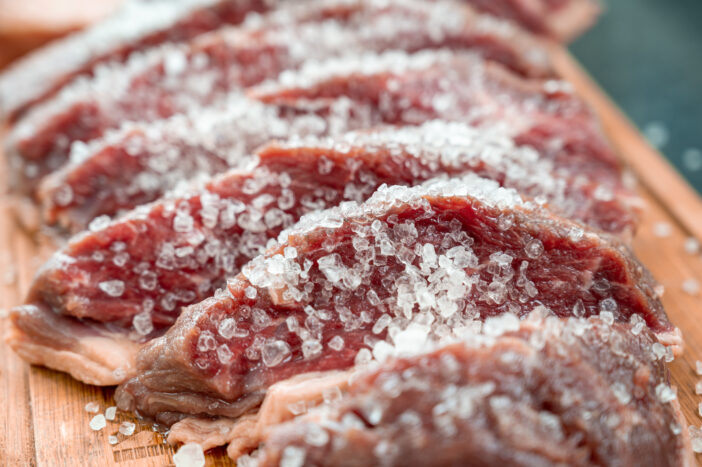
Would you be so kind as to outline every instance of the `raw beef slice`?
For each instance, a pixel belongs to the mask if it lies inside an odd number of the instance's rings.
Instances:
[[[173,45],[133,56],[126,64],[117,64],[101,70],[94,78],[78,82],[64,89],[57,97],[37,108],[19,123],[10,136],[8,151],[11,157],[11,166],[19,176],[16,187],[27,193],[33,187],[32,181],[59,167],[66,161],[71,142],[92,140],[127,121],[151,121],[189,110],[193,107],[217,103],[229,92],[275,77],[283,70],[298,67],[308,60],[361,52],[397,49],[410,52],[423,49],[444,47],[475,51],[529,73],[551,76],[545,47],[537,42],[497,21],[486,21],[467,7],[454,1],[429,2],[413,0],[367,0],[350,3],[344,0],[302,2],[293,8],[276,11],[252,24],[216,31],[184,45]]]
[[[381,465],[385,466],[458,465],[562,466],[631,465],[656,467],[693,465],[687,429],[663,362],[654,356],[655,339],[646,331],[591,318],[562,320],[551,318],[530,318],[522,324],[511,320],[485,323],[483,340],[473,336],[456,343],[408,357],[392,358],[355,380],[346,391],[344,398],[268,431],[259,458],[261,467],[283,465],[349,466]]]
[[[462,124],[435,121],[419,127],[393,128],[346,135],[325,141],[310,139],[269,146],[258,153],[256,165],[247,170],[235,170],[211,181],[205,190],[157,202],[113,222],[103,216],[91,222],[91,231],[76,237],[44,266],[34,280],[26,305],[13,311],[16,334],[12,344],[16,348],[31,346],[35,356],[29,360],[40,364],[47,357],[35,347],[45,346],[47,355],[58,349],[85,355],[80,336],[76,336],[74,318],[85,319],[92,334],[99,333],[99,322],[111,331],[108,340],[121,328],[120,340],[142,341],[156,336],[173,323],[183,307],[208,297],[252,257],[262,252],[269,239],[310,211],[335,206],[345,200],[363,201],[382,184],[412,185],[438,175],[475,173],[548,202],[556,212],[600,225],[599,212],[618,212],[623,219],[632,214],[624,201],[601,202],[592,196],[591,183],[582,184],[560,174],[555,166],[530,148],[516,146],[499,126],[475,128]],[[119,364],[105,369],[105,373],[131,366]],[[53,325],[42,326],[43,315]],[[134,360],[124,355],[125,363]],[[74,363],[67,369],[77,371]],[[66,327],[56,324],[67,320]]]
[[[428,338],[445,338],[471,327],[485,318],[508,312],[521,317],[542,306],[559,317],[599,315],[608,322],[631,322],[641,329],[646,323],[663,343],[681,345],[680,332],[669,323],[653,289],[651,277],[623,246],[607,237],[584,231],[579,225],[554,216],[520,197],[517,192],[471,174],[463,178],[432,182],[412,188],[398,187],[382,188],[364,204],[345,203],[339,208],[310,214],[279,237],[279,242],[249,263],[213,297],[186,309],[166,335],[148,342],[138,357],[138,375],[119,387],[116,397],[119,407],[170,424],[188,415],[238,417],[260,404],[269,385],[302,373],[344,369],[370,359],[378,340],[393,344],[393,337],[408,327],[424,326]]]

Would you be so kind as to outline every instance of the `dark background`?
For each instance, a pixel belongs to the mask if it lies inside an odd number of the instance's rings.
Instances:
[[[605,10],[597,25],[572,44],[571,50],[595,79],[639,127],[654,145],[658,147],[698,191],[702,194],[702,0],[611,0],[603,2]]]

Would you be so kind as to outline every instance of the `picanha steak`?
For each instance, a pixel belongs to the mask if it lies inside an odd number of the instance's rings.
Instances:
[[[511,128],[518,142],[530,145],[554,158],[563,158],[570,164],[599,177],[603,181],[620,179],[620,163],[602,133],[599,123],[589,106],[576,95],[569,83],[559,80],[525,80],[496,63],[487,62],[467,53],[428,50],[412,54],[397,51],[309,62],[297,70],[287,70],[276,79],[249,89],[249,95],[264,102],[281,105],[315,99],[348,98],[357,106],[378,109],[385,124],[418,124],[436,118],[453,121],[484,122],[498,122]]]
[[[485,335],[472,336],[432,351],[416,352],[413,356],[389,359],[350,384],[344,397],[268,431],[259,458],[261,466],[294,465],[338,466],[505,465],[581,466],[604,465],[673,466],[692,465],[685,425],[663,361],[651,356],[655,338],[646,330],[635,331],[629,325],[607,322],[597,318],[560,320],[554,317],[530,318],[521,324],[513,320],[485,324]]]
[[[430,182],[414,187],[383,187],[364,204],[344,203],[338,208],[308,214],[263,255],[254,259],[214,297],[187,308],[165,335],[149,342],[139,354],[137,376],[120,386],[116,395],[119,407],[170,424],[188,415],[237,417],[259,405],[269,385],[309,371],[341,370],[370,359],[378,339],[390,343],[398,331],[420,326],[430,338],[450,337],[488,317],[508,313],[523,317],[534,309],[544,307],[559,317],[599,315],[608,322],[630,322],[640,329],[647,325],[662,343],[680,345],[680,332],[669,323],[653,289],[654,284],[646,271],[616,239],[583,230],[580,225],[555,216],[520,197],[517,192],[471,174],[461,178]]]

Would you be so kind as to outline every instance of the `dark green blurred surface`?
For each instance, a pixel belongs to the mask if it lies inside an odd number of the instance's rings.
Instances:
[[[605,11],[597,25],[572,45],[572,51],[590,73],[639,127],[654,140],[660,141],[667,130],[667,142],[659,148],[697,190],[702,193],[702,108],[702,0],[610,0],[605,3]]]

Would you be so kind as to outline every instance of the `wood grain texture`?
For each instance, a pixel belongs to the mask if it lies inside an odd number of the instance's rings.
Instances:
[[[699,297],[683,292],[682,282],[693,278],[702,284],[702,259],[699,254],[685,253],[684,240],[693,235],[702,241],[702,201],[665,160],[649,146],[632,125],[566,53],[558,49],[554,54],[560,71],[594,107],[602,118],[603,126],[621,155],[622,159],[640,181],[640,194],[647,204],[641,227],[634,241],[634,249],[642,261],[665,287],[664,303],[671,320],[682,329],[686,342],[685,353],[671,365],[672,381],[677,388],[683,410],[690,424],[699,425],[698,404],[702,399],[694,393],[694,385],[701,377],[694,374],[695,362],[702,359],[702,314]],[[59,466],[91,465],[110,466],[159,466],[172,464],[172,449],[147,424],[139,424],[135,434],[129,437],[119,436],[119,443],[113,446],[108,443],[108,436],[117,434],[119,423],[130,418],[122,413],[102,431],[92,432],[88,424],[93,415],[84,411],[86,402],[97,401],[102,411],[113,404],[113,389],[92,387],[76,382],[64,374],[26,365],[0,342],[0,411],[0,465]],[[8,308],[19,303],[39,262],[37,246],[14,225],[6,199],[1,199],[0,207],[0,308]],[[207,455],[208,466],[231,466],[222,449]],[[666,222],[671,228],[671,235],[661,239],[654,234],[655,225]],[[0,169],[0,188],[4,187],[3,173]],[[0,320],[0,328],[6,324]]]

